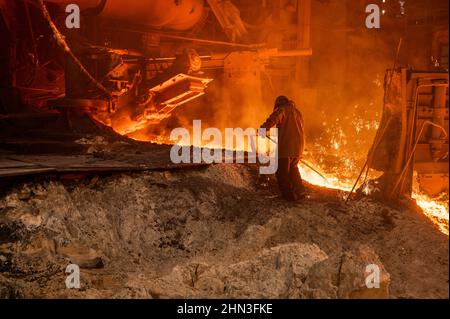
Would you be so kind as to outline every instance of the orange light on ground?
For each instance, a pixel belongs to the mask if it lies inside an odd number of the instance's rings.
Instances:
[[[445,234],[449,236],[449,213],[448,202],[443,200],[431,199],[426,195],[418,193],[414,193],[412,197],[416,200],[417,205],[421,207],[424,213],[434,224],[438,226],[440,231]]]

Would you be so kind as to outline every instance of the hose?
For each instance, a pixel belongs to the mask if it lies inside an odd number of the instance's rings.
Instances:
[[[66,42],[64,36],[60,32],[54,23],[44,3],[44,0],[38,0],[42,14],[47,21],[53,33],[53,35],[57,43],[72,60],[78,66],[82,73],[91,82],[101,91],[110,98],[112,98],[112,93],[93,77],[89,72],[82,64],[80,61],[74,54]]]

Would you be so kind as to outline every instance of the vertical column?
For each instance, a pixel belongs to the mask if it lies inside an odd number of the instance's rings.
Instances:
[[[444,128],[445,126],[446,100],[447,98],[447,87],[443,86],[437,86],[433,88],[433,122],[438,125]],[[442,151],[445,140],[446,139],[442,139],[443,135],[442,129],[437,127],[433,127],[432,132],[431,149],[433,160],[437,161],[442,155]]]
[[[297,14],[298,18],[297,27],[297,38],[298,44],[297,46],[299,49],[304,48],[309,48],[311,44],[310,38],[311,30],[311,0],[297,0]],[[296,81],[302,86],[306,86],[309,81],[309,57],[298,57],[296,65]]]

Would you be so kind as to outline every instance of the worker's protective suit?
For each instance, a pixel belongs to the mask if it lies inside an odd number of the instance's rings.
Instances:
[[[276,174],[279,187],[283,197],[290,201],[297,201],[303,197],[304,189],[301,177],[298,168],[298,164],[301,158],[305,145],[304,126],[301,112],[297,109],[295,103],[284,96],[279,96],[275,103],[274,111],[269,117],[260,127],[267,130],[276,126],[278,129],[278,169]]]

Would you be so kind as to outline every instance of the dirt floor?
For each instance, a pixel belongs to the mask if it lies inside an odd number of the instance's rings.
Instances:
[[[449,298],[448,236],[442,233],[414,205],[392,208],[366,198],[344,204],[343,192],[309,186],[310,196],[303,204],[292,204],[277,198],[273,179],[265,187],[261,184],[255,167],[244,165],[213,165],[204,169],[89,176],[78,181],[47,177],[21,182],[2,190],[0,197],[0,298],[216,298],[364,298],[369,297],[392,298]],[[66,267],[71,262],[81,267],[81,286],[79,290],[65,288]],[[381,285],[379,289],[368,289],[365,284],[365,271],[368,264],[375,264],[381,269]]]

